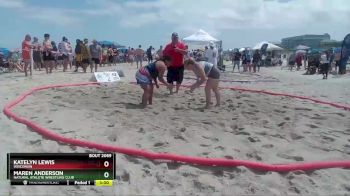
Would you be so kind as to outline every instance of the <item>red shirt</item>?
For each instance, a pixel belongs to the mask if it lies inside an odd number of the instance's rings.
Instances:
[[[22,58],[25,60],[29,60],[31,59],[30,50],[30,41],[23,41],[22,44]]]
[[[163,51],[163,56],[170,56],[172,59],[172,67],[182,67],[184,62],[184,55],[178,52],[175,52],[174,48],[176,47],[180,49],[186,50],[186,49],[185,45],[181,42],[178,42],[175,46],[171,43],[167,45]]]

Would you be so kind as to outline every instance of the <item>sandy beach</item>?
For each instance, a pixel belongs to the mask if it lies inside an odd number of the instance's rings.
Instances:
[[[185,93],[183,87],[179,94],[170,95],[163,86],[155,92],[154,105],[142,110],[138,106],[142,92],[140,87],[128,83],[134,80],[136,67],[119,63],[116,68],[124,71],[125,75],[119,83],[107,86],[92,86],[49,89],[35,93],[14,109],[17,114],[67,137],[88,140],[101,143],[149,150],[156,152],[166,152],[192,156],[249,160],[270,163],[287,163],[334,160],[350,160],[350,112],[338,108],[290,98],[221,89],[222,104],[219,108],[203,109],[205,103],[204,90],[200,88],[193,93]],[[11,187],[6,179],[6,152],[99,152],[95,150],[62,144],[49,140],[8,118],[1,112],[0,117],[1,178],[0,185],[0,195],[27,195],[31,193],[39,195],[193,195],[350,195],[350,173],[348,169],[337,168],[306,172],[300,171],[281,173],[257,171],[243,167],[229,168],[196,166],[187,164],[158,162],[146,159],[117,154],[117,178],[113,187]],[[306,96],[350,105],[350,75],[337,76],[331,74],[328,80],[323,80],[321,75],[304,76],[302,71],[290,71],[276,67],[262,69],[259,73],[249,74],[225,72],[222,77],[227,82],[222,82],[221,86],[242,87],[268,90]],[[88,82],[92,74],[63,72],[59,70],[50,75],[36,71],[32,77],[25,78],[21,73],[0,74],[0,103],[1,109],[8,102],[27,90],[40,85]],[[185,83],[193,82],[193,75],[187,73]],[[112,70],[116,67],[104,67],[100,70]]]

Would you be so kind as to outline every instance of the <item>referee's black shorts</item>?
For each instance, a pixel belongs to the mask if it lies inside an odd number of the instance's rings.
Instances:
[[[173,82],[177,82],[177,84],[181,84],[183,80],[184,72],[184,66],[180,66],[182,67],[168,67],[167,76],[167,82],[172,84]]]

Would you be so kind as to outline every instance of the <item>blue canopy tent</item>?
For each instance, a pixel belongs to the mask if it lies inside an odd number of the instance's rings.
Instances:
[[[10,54],[10,50],[6,48],[0,48],[0,53],[2,53],[6,59],[7,58],[8,58]]]
[[[106,40],[102,41],[98,41],[99,45],[108,47],[117,48],[115,49],[121,48],[125,48],[125,46],[119,44],[111,41],[107,41]]]
[[[110,47],[114,46],[114,42],[110,41],[99,41],[98,43],[101,45],[108,46],[106,47]]]

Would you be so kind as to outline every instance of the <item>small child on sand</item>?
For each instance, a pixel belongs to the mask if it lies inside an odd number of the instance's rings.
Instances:
[[[191,86],[190,91],[193,92],[195,88],[197,88],[205,82],[206,82],[205,90],[206,98],[206,108],[210,108],[211,100],[211,91],[212,89],[215,94],[216,99],[217,103],[216,106],[220,106],[220,98],[219,87],[218,89],[219,83],[220,73],[217,67],[213,66],[211,63],[203,61],[199,62],[195,62],[192,58],[185,60],[185,61],[184,65],[185,69],[193,71],[194,73],[197,77],[197,82],[196,82]]]
[[[152,81],[154,81],[157,88],[159,88],[158,84],[157,79],[164,84],[169,88],[170,86],[164,79],[164,73],[167,68],[171,63],[171,57],[167,56],[164,56],[163,58],[147,65],[147,66],[142,67],[137,71],[135,76],[138,84],[139,84],[144,91],[143,93],[141,106],[146,107],[148,102],[149,105],[152,105],[153,92],[154,88]]]

